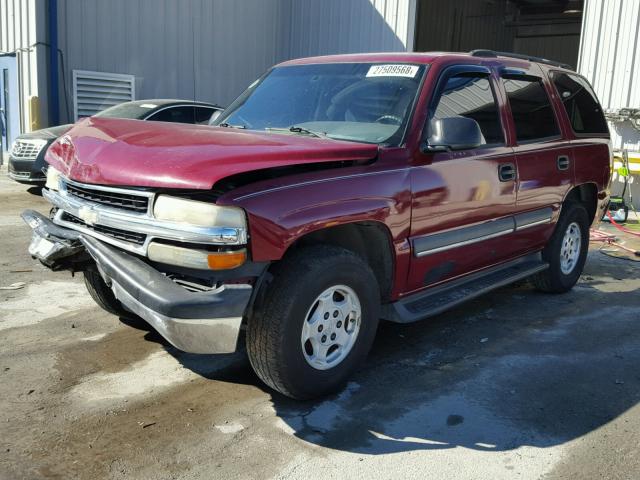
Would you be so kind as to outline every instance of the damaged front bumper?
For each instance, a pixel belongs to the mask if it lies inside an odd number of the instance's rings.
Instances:
[[[31,210],[26,210],[21,215],[23,219],[33,230],[32,239],[28,249],[31,256],[38,259],[46,266],[55,271],[66,269],[75,270],[74,265],[90,259],[84,252],[84,248],[80,240],[80,233],[75,231],[59,227],[38,212]]]
[[[95,261],[102,278],[125,308],[148,322],[168,341],[178,349],[192,353],[229,353],[236,350],[243,317],[252,296],[252,286],[247,284],[223,285],[211,291],[201,292],[188,291],[140,259],[79,232],[57,226],[47,218],[31,209],[22,214],[23,219],[34,230],[29,253],[53,270],[74,269],[75,264]]]

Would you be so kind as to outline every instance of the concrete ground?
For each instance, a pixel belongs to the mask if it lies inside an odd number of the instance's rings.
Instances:
[[[25,253],[31,233],[17,216],[27,206],[45,213],[49,208],[37,193],[6,179],[6,168],[0,171],[0,288],[25,281],[23,288],[0,291],[0,478],[269,479],[338,478],[361,479],[635,479],[640,477],[640,264],[591,251],[584,275],[571,293],[555,296],[536,293],[527,283],[502,289],[432,320],[406,326],[382,324],[369,360],[341,394],[316,402],[296,403],[274,393],[258,382],[243,353],[223,356],[190,355],[174,350],[143,322],[119,319],[98,309],[86,294],[81,277],[49,272]]]

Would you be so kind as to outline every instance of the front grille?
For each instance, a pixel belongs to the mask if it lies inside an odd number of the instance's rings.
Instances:
[[[133,232],[100,225],[92,225],[88,224],[81,219],[72,215],[67,212],[62,213],[61,220],[79,225],[85,228],[109,237],[115,239],[131,243],[137,245],[143,245],[146,239],[146,235],[141,233]]]
[[[132,194],[128,194],[95,189],[85,186],[79,186],[75,184],[68,183],[66,187],[68,194],[82,199],[102,205],[121,209],[138,213],[146,213],[148,209],[149,197]]]
[[[21,160],[35,160],[42,149],[46,143],[45,141],[41,140],[16,140],[13,144],[10,154],[14,159]]]

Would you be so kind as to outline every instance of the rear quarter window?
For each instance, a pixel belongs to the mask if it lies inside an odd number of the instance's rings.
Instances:
[[[577,75],[573,75],[557,72],[552,73],[552,81],[561,99],[573,129],[576,134],[588,135],[609,135],[608,127],[604,115],[592,89],[585,79]]]

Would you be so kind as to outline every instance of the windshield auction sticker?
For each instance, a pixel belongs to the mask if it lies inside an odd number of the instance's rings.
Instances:
[[[405,77],[414,78],[418,71],[419,67],[416,65],[389,64],[387,65],[375,65],[371,66],[366,75],[366,77]]]

